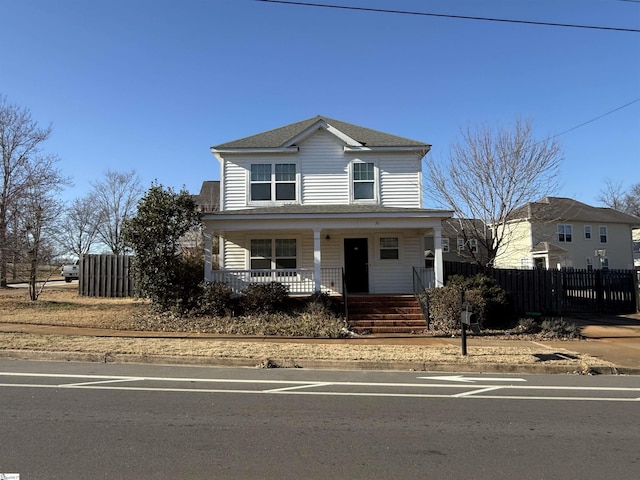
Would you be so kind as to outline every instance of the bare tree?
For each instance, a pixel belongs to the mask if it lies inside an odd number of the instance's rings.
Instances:
[[[42,154],[41,145],[50,137],[52,131],[51,127],[39,128],[31,116],[29,110],[7,102],[6,97],[0,95],[0,147],[2,151],[2,163],[0,167],[0,288],[6,287],[9,262],[16,258],[19,235],[15,229],[23,213],[19,207],[20,203],[33,188],[54,189],[68,182],[54,166],[58,160],[56,156]]]
[[[511,127],[496,129],[485,126],[461,130],[461,139],[452,145],[448,160],[430,162],[427,167],[427,196],[443,207],[453,210],[458,220],[453,219],[452,224],[459,226],[457,234],[466,244],[476,240],[480,247],[476,252],[467,250],[474,261],[483,266],[491,266],[501,248],[507,245],[510,240],[509,230],[505,227],[512,213],[519,207],[553,193],[558,188],[557,179],[562,158],[561,147],[553,138],[538,140],[534,138],[531,121],[517,120]]]
[[[631,186],[628,191],[624,190],[621,182],[615,182],[610,179],[605,179],[605,186],[598,196],[598,201],[607,207],[635,216],[640,217],[640,182]]]
[[[102,216],[102,211],[96,208],[96,203],[93,193],[84,197],[74,199],[66,210],[65,221],[65,228],[60,230],[59,241],[62,247],[66,252],[78,257],[89,253],[98,236],[98,229],[101,224]]]
[[[127,250],[122,233],[122,228],[126,219],[134,216],[136,212],[136,206],[144,191],[139,178],[134,170],[127,172],[117,172],[109,170],[102,181],[93,183],[95,204],[101,215],[98,230],[98,236],[103,243],[109,247],[114,254],[123,254]]]
[[[45,282],[38,289],[38,283],[40,279],[39,270],[43,265],[49,265],[56,254],[53,240],[58,229],[63,208],[63,204],[55,195],[59,187],[50,188],[34,185],[22,196],[19,205],[22,212],[18,222],[18,234],[20,238],[22,263],[28,267],[28,279],[30,299],[34,301],[38,299]]]

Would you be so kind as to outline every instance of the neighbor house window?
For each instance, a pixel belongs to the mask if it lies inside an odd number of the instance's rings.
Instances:
[[[373,163],[353,163],[353,196],[354,200],[375,200],[375,168]]]
[[[592,238],[592,227],[589,225],[585,225],[584,228],[584,239],[587,240],[591,240]]]
[[[444,253],[448,253],[450,251],[449,238],[444,237],[444,238],[441,239],[442,252]]]
[[[600,243],[607,243],[607,227],[605,226],[599,226],[599,239]]]
[[[588,271],[592,271],[593,269],[593,262],[591,257],[587,257],[585,258],[586,262],[586,268]]]
[[[380,260],[395,260],[399,259],[399,242],[397,237],[381,237],[380,240]]]
[[[469,242],[469,244],[471,252],[476,253],[478,253],[478,243],[477,239],[471,239]]]
[[[250,243],[250,266],[251,270],[272,270],[297,269],[297,256],[296,239],[252,239]],[[279,276],[285,276],[296,275],[291,272],[282,272],[277,274]],[[253,277],[265,276],[259,272],[252,272]]]
[[[600,265],[601,269],[606,270],[610,269],[609,268],[609,264],[608,259],[607,257],[601,257],[600,260]]]
[[[561,242],[572,242],[572,225],[564,224],[559,224],[557,227],[558,241]]]
[[[462,238],[457,238],[457,251],[460,252],[464,250],[465,246],[465,240]]]
[[[250,175],[250,193],[251,201],[271,201],[273,198],[276,201],[296,201],[296,164],[252,164]]]

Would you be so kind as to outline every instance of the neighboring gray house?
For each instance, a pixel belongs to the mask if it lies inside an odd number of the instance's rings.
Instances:
[[[211,281],[223,281],[238,290],[255,281],[277,281],[288,285],[290,293],[311,293],[316,291],[343,294],[342,271],[348,292],[385,293],[413,293],[414,267],[418,268],[427,286],[442,285],[441,221],[451,217],[453,212],[423,208],[422,160],[431,147],[427,144],[322,116],[318,116],[269,131],[212,147],[212,152],[220,164],[220,206],[217,212],[205,212],[202,217],[205,230],[205,279]],[[212,269],[211,239],[220,236],[220,270]],[[426,238],[432,239],[433,270],[424,269],[424,247]]]
[[[442,221],[442,243],[443,261],[473,263],[483,265],[487,264],[488,256],[486,243],[491,241],[491,236],[490,229],[485,225],[483,221],[476,219],[470,219],[451,218]],[[434,256],[433,249],[433,238],[425,238],[425,263],[428,267],[432,264]]]
[[[220,202],[220,181],[204,181],[201,186],[200,194],[192,195],[192,197],[199,211],[205,213],[215,212],[219,210]]]

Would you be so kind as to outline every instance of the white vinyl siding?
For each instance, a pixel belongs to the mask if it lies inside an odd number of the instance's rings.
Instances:
[[[345,158],[343,144],[333,135],[324,131],[320,131],[300,144],[298,156],[302,181],[302,204],[349,204],[349,185],[348,166],[349,160]]]
[[[422,208],[421,166],[415,155],[401,154],[390,154],[389,156],[381,157],[378,163],[380,182],[380,203],[385,206],[409,208]]]
[[[293,153],[227,155],[223,157],[223,190],[225,197],[222,203],[224,211],[250,206],[250,173],[252,164],[270,164],[275,171],[275,164],[297,164],[296,200],[284,202],[320,205],[350,204],[352,192],[351,168],[354,162],[374,163],[376,167],[375,198],[373,202],[386,206],[412,208],[422,207],[421,171],[419,154],[391,152],[385,153],[345,152],[343,143],[329,132],[320,131],[298,144],[298,151]]]

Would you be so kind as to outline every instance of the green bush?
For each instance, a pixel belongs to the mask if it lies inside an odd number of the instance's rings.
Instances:
[[[532,334],[539,333],[541,329],[541,326],[534,319],[530,318],[521,318],[518,322],[516,329],[518,333]]]
[[[446,287],[432,289],[428,291],[430,324],[430,328],[437,331],[450,332],[460,328],[460,323],[462,291],[460,288],[453,286],[444,286]]]
[[[541,333],[544,337],[551,338],[581,338],[580,328],[573,322],[569,322],[561,318],[550,318],[543,321],[540,326],[541,328]]]
[[[220,282],[206,282],[203,286],[202,291],[202,295],[197,313],[216,316],[223,316],[230,310],[232,302],[232,289],[227,285]]]
[[[325,316],[339,316],[342,312],[342,306],[339,300],[335,297],[333,297],[325,293],[317,292],[305,299],[305,305],[303,311],[304,313],[308,313],[312,315]]]
[[[283,310],[288,298],[288,288],[279,282],[271,282],[269,283],[252,283],[243,291],[242,304],[246,312],[253,313],[261,312],[268,313],[278,312]]]
[[[481,324],[483,328],[507,328],[513,325],[514,317],[510,307],[507,293],[503,288],[498,285],[496,281],[492,278],[482,274],[478,274],[472,277],[465,277],[458,275],[453,276],[448,279],[447,285],[456,286],[466,292],[466,301],[471,303],[474,307],[474,312],[479,316]]]

